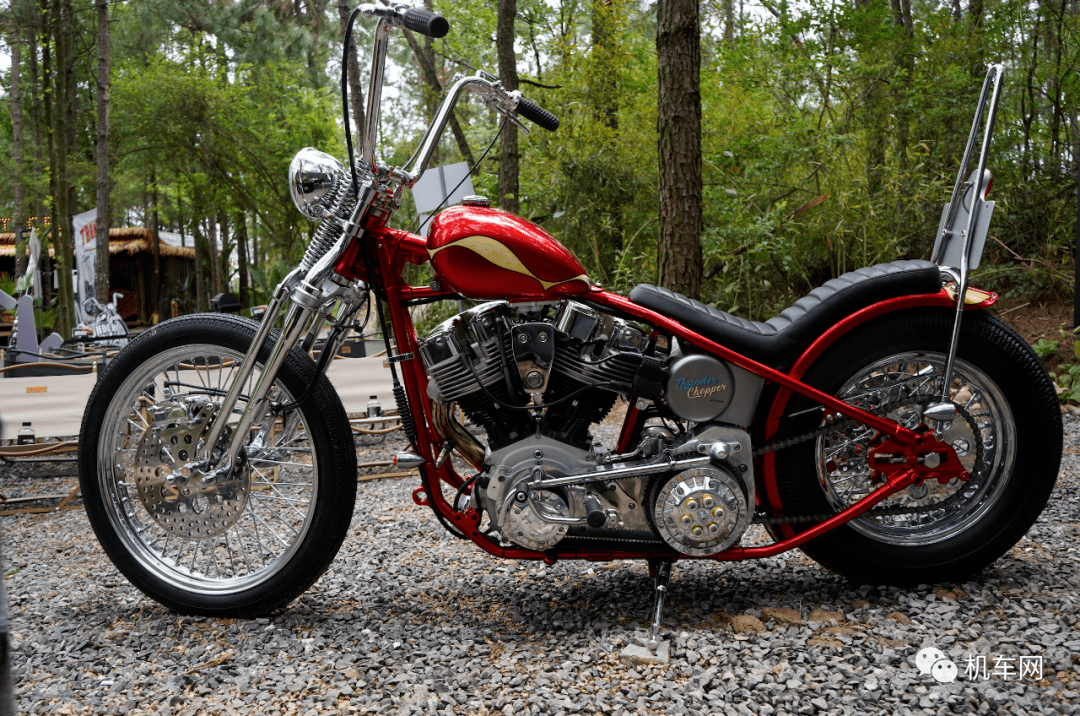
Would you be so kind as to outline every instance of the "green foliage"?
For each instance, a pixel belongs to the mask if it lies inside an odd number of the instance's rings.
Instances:
[[[1059,325],[1059,334],[1065,345],[1071,345],[1072,350],[1071,353],[1073,358],[1080,362],[1080,339],[1077,338],[1080,333],[1080,326],[1071,330],[1066,330],[1064,324]]]
[[[130,151],[117,168],[135,190],[153,166],[159,190],[168,197],[163,203],[169,217],[179,217],[179,202],[198,211],[204,204],[249,212],[257,217],[260,234],[279,257],[298,258],[306,245],[307,223],[292,206],[285,180],[290,159],[299,147],[315,145],[333,152],[341,147],[333,119],[333,98],[328,91],[308,88],[288,64],[236,67],[230,76],[222,76],[213,48],[206,42],[174,48],[180,55],[164,54],[143,63],[126,63],[118,66],[112,94],[117,143]],[[289,96],[289,102],[280,102],[281,95]]]
[[[1050,374],[1052,378],[1062,390],[1059,394],[1059,400],[1063,403],[1067,402],[1080,403],[1080,365],[1072,364],[1063,364],[1058,366],[1058,372]]]
[[[36,319],[38,323],[37,328],[42,335],[46,335],[56,329],[59,318],[59,314],[58,310],[55,306],[55,301],[53,301],[53,307],[41,310],[36,313]]]
[[[264,265],[262,269],[254,267],[249,268],[254,286],[254,296],[252,301],[253,305],[269,304],[275,287],[294,269],[294,264],[283,259],[279,259],[268,266]]]
[[[701,94],[704,208],[702,300],[719,308],[757,319],[766,318],[827,279],[865,264],[928,256],[943,205],[948,199],[985,67],[1004,60],[1008,69],[991,160],[997,206],[978,284],[1011,294],[1063,294],[1070,291],[1075,232],[1075,108],[1080,106],[1080,18],[1070,6],[1005,0],[995,4],[964,2],[957,18],[950,3],[912,5],[910,34],[888,3],[809,2],[776,6],[775,15],[735,14],[728,40],[722,4],[702,4]],[[304,145],[344,156],[338,91],[340,34],[336,3],[235,3],[218,0],[145,0],[113,4],[112,95],[113,225],[149,225],[155,212],[163,228],[203,238],[224,217],[246,216],[255,302],[262,302],[303,251],[314,228],[293,209],[285,181],[289,159]],[[657,280],[663,247],[658,245],[657,76],[655,6],[619,0],[518,0],[517,49],[522,92],[562,118],[559,132],[520,135],[522,214],[540,223],[576,253],[591,277],[619,291]],[[377,150],[384,161],[401,165],[411,154],[439,98],[422,81],[413,53],[395,32]],[[451,19],[451,34],[430,43],[440,80],[447,85],[456,72],[496,71],[494,3],[438,1],[433,8]],[[80,58],[70,67],[77,91],[76,146],[70,159],[77,212],[94,204],[94,23],[89,0],[72,4]],[[498,125],[488,108],[470,99],[455,110],[474,158],[492,140]],[[10,211],[13,182],[10,116],[0,112],[0,202]],[[473,179],[478,194],[497,195],[497,147]],[[28,173],[28,196],[48,197],[48,148],[41,165]],[[458,145],[447,131],[432,165],[461,161]],[[370,21],[357,22],[361,70],[366,73]],[[406,202],[394,225],[412,229],[411,204]],[[450,309],[440,306],[417,316],[425,326]],[[24,114],[33,121],[32,91],[23,92]],[[37,12],[33,3],[17,3],[10,12]],[[29,82],[28,51],[23,57],[23,81]],[[221,249],[227,253],[236,239],[231,230]]]
[[[1044,359],[1056,352],[1059,346],[1059,341],[1042,338],[1031,346],[1040,359]]]

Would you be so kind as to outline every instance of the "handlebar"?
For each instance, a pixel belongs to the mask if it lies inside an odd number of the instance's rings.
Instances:
[[[398,169],[383,168],[386,175],[407,186],[412,186],[424,171],[453,109],[463,91],[469,90],[479,95],[485,104],[507,118],[519,124],[518,115],[549,131],[557,130],[560,120],[539,105],[521,96],[520,92],[505,90],[495,77],[477,71],[475,75],[457,79],[449,89],[409,166]],[[374,156],[374,147],[381,105],[382,85],[389,29],[393,27],[403,27],[434,38],[444,37],[449,29],[449,22],[443,17],[432,12],[403,5],[362,4],[357,10],[366,17],[379,19],[374,33],[371,72],[367,102],[366,122],[361,137],[360,163],[379,172]]]

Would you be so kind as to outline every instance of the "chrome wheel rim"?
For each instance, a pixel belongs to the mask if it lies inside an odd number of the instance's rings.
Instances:
[[[888,407],[887,416],[911,429],[925,422],[943,441],[953,445],[962,464],[972,477],[967,483],[954,479],[943,485],[936,480],[927,480],[920,486],[912,486],[882,501],[877,507],[926,508],[962,492],[962,496],[943,508],[917,514],[862,516],[847,523],[854,530],[877,541],[899,546],[927,545],[953,538],[977,523],[999,501],[1014,466],[1016,445],[1015,418],[999,387],[980,368],[957,358],[949,397],[961,408],[955,421],[940,423],[922,419],[922,410],[940,397],[946,355],[932,352],[909,352],[884,358],[861,369],[835,394],[842,400],[874,413]],[[880,486],[872,482],[868,460],[869,446],[878,435],[876,430],[859,425],[824,434],[816,440],[815,462],[819,481],[827,500],[836,512],[847,508]]]
[[[230,483],[232,491],[245,493],[234,501],[240,511],[201,534],[182,533],[159,514],[166,501],[151,498],[145,480],[155,472],[146,468],[147,445],[156,439],[152,434],[164,406],[181,404],[184,400],[220,403],[244,354],[212,344],[178,346],[146,360],[124,381],[111,400],[98,445],[98,484],[110,523],[132,557],[152,575],[180,589],[205,595],[230,594],[257,586],[281,571],[298,549],[311,525],[318,489],[318,462],[310,441],[307,420],[299,410],[275,416],[268,408],[256,421],[245,446],[248,459],[244,472]],[[246,398],[262,371],[259,364],[249,379],[233,412],[236,418],[246,406]],[[271,390],[268,402],[291,402],[293,398],[278,379]],[[214,493],[197,495],[187,505],[209,505]],[[163,483],[153,488],[175,492],[175,488]],[[202,431],[195,425],[192,434]]]

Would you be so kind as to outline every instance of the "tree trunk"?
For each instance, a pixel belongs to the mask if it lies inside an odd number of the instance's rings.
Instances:
[[[914,32],[910,0],[893,0],[894,18],[894,25],[902,30],[904,39],[899,48],[895,64],[900,81],[895,83],[896,129],[896,153],[900,168],[906,173],[909,166],[907,154],[909,143],[911,113],[908,108],[914,73]]]
[[[1054,70],[1049,79],[1049,87],[1048,96],[1051,108],[1051,138],[1050,153],[1054,160],[1050,165],[1056,179],[1061,176],[1063,165],[1059,165],[1058,155],[1064,153],[1064,149],[1060,141],[1060,134],[1064,118],[1064,113],[1061,102],[1062,92],[1061,82],[1062,72],[1062,56],[1065,13],[1067,6],[1066,0],[1061,0],[1060,12],[1056,12],[1055,23],[1048,39],[1052,43],[1053,53]],[[1048,21],[1048,28],[1052,24]],[[1068,144],[1067,137],[1064,144]]]
[[[96,0],[97,16],[97,79],[96,161],[97,165],[96,192],[97,217],[96,222],[96,292],[98,301],[106,303],[110,300],[109,233],[110,216],[109,114],[110,67],[110,34],[108,14],[108,0]]]
[[[618,105],[617,82],[619,74],[614,51],[616,42],[616,21],[617,11],[622,9],[610,0],[592,0],[591,15],[591,37],[592,75],[591,79],[592,93],[595,98],[595,109],[598,119],[611,129],[618,130]]]
[[[51,15],[54,43],[53,100],[53,148],[56,176],[53,220],[58,276],[58,311],[57,332],[66,339],[71,337],[74,324],[74,295],[71,272],[74,265],[73,242],[71,234],[69,195],[69,182],[67,162],[69,133],[68,120],[68,22],[62,13],[59,0],[52,0]]]
[[[162,291],[160,251],[160,234],[159,193],[156,178],[156,166],[151,163],[151,201],[150,226],[152,245],[152,264],[153,278],[151,292],[151,302],[152,312],[158,312],[160,308],[160,303]]]
[[[256,213],[252,219],[251,250],[251,264],[256,269],[262,270],[264,267],[261,258],[259,242],[258,215]]]
[[[205,282],[203,258],[206,242],[196,220],[194,237],[195,255],[196,299],[196,310],[199,312],[204,312],[208,310],[207,296]]]
[[[231,235],[229,227],[229,217],[227,212],[219,208],[217,218],[219,229],[220,240],[219,265],[219,275],[221,278],[221,291],[230,291],[231,278],[230,265],[229,259],[231,255],[232,249]]]
[[[50,12],[51,0],[39,0],[41,21],[39,31],[40,44],[42,49],[42,66],[41,93],[44,124],[48,131],[42,144],[43,149],[49,153],[47,189],[40,194],[48,198],[48,206],[54,220],[56,216],[56,166],[53,160],[55,150],[52,127],[53,118],[52,39],[52,22]],[[51,306],[53,299],[52,276],[59,258],[60,243],[56,236],[55,224],[52,220],[45,222],[45,201],[43,198],[39,214],[42,231],[41,241],[44,269],[42,297],[42,306]],[[53,248],[53,258],[50,264],[49,251],[50,243]],[[43,159],[41,166],[46,167]]]
[[[64,0],[61,12],[65,34],[67,62],[64,75],[66,84],[65,109],[67,113],[66,125],[68,134],[67,145],[69,157],[75,153],[77,145],[77,136],[79,100],[77,94],[77,86],[75,74],[76,65],[81,59],[80,55],[76,53],[76,45],[77,29],[75,25],[75,12],[71,0]],[[69,209],[73,215],[76,209],[76,191],[75,182],[69,178]]]
[[[29,61],[31,77],[31,108],[35,121],[31,123],[33,128],[34,147],[33,206],[33,219],[31,223],[41,230],[43,223],[44,206],[42,197],[46,193],[40,190],[41,175],[44,170],[43,150],[44,144],[42,134],[42,122],[37,120],[43,116],[42,101],[42,92],[40,82],[38,60],[37,56],[41,31],[41,16],[38,15],[38,26],[34,26],[31,36]]]
[[[723,0],[724,32],[724,40],[729,43],[734,43],[735,18],[734,13],[734,0]]]
[[[969,0],[968,13],[969,11],[969,21],[973,28],[980,28],[983,22],[984,4],[984,0]]]
[[[242,308],[247,309],[250,305],[248,264],[246,215],[242,212],[237,212],[234,218],[235,227],[234,232],[236,239],[238,259],[238,275],[239,285],[238,296]]]
[[[354,34],[347,52],[349,77],[349,97],[355,124],[353,137],[362,136],[365,122],[364,99],[360,83],[360,70],[358,61]],[[338,0],[337,4],[343,41],[349,17],[351,13],[347,0]],[[354,23],[354,33],[357,28]]]
[[[15,276],[20,277],[26,273],[27,255],[25,238],[21,232],[25,225],[25,174],[21,74],[21,57],[22,39],[17,28],[11,34],[9,42],[11,52],[10,87],[10,102],[12,123],[14,172],[13,183],[14,200],[12,229],[16,235]]]
[[[1075,279],[1080,273],[1080,139],[1078,139],[1074,153],[1077,158],[1077,201],[1076,218],[1074,230],[1075,237],[1074,242],[1074,331],[1080,327],[1080,291],[1076,290],[1075,285]]]
[[[179,189],[177,193],[177,208],[179,231],[181,238],[181,247],[186,247],[185,224],[183,209],[183,196],[182,189]]]
[[[699,240],[702,229],[702,183],[699,0],[659,0],[657,23],[658,81],[659,187],[660,243],[664,250],[662,281],[664,285],[692,298],[700,297],[702,273],[702,258]]]
[[[519,162],[518,135],[516,125],[506,121],[502,136],[499,171],[498,194],[498,206],[514,215],[520,212],[519,193]],[[507,91],[517,90],[519,85],[514,46],[514,29],[517,10],[517,0],[498,0],[496,46],[500,77],[503,86]]]
[[[1034,30],[1031,34],[1032,42],[1032,49],[1031,62],[1027,70],[1025,87],[1021,92],[1021,98],[1020,117],[1024,132],[1024,165],[1028,172],[1037,172],[1039,168],[1039,161],[1035,154],[1036,148],[1032,142],[1032,130],[1038,119],[1038,105],[1037,94],[1040,90],[1036,89],[1038,82],[1036,78],[1038,73],[1039,45],[1040,33]]]
[[[618,50],[618,18],[625,14],[625,8],[621,0],[591,0],[590,92],[594,102],[593,111],[595,119],[610,131],[604,134],[603,146],[599,147],[604,154],[614,153],[619,127],[619,104],[618,81],[622,59]],[[605,203],[595,212],[598,223],[595,230],[596,243],[595,247],[597,264],[601,264],[601,247],[621,251],[623,247],[623,213],[628,197],[618,181],[601,181],[600,188],[604,193]]]

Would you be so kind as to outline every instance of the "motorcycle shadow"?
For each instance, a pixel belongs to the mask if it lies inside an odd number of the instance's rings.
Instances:
[[[329,636],[339,627],[327,627],[327,617],[349,621],[354,630],[372,629],[372,646],[388,639],[404,640],[433,628],[452,629],[460,642],[563,639],[570,635],[601,638],[647,625],[653,604],[653,582],[644,563],[568,564],[539,569],[517,569],[508,573],[480,574],[465,583],[454,587],[404,588],[398,583],[372,584],[372,591],[363,596],[345,594],[336,598],[311,592],[274,618],[296,620],[296,627]],[[903,609],[905,598],[925,600],[937,591],[999,589],[1005,584],[1027,584],[1055,579],[1051,564],[1036,564],[1007,556],[983,575],[963,584],[919,585],[911,588],[859,586],[828,572],[798,554],[774,564],[719,565],[699,562],[678,563],[671,580],[663,627],[678,631],[758,630],[746,616],[767,624],[779,612],[793,620],[784,626],[802,626],[816,615],[820,621],[836,615],[856,614],[858,622],[869,610],[881,615]]]

